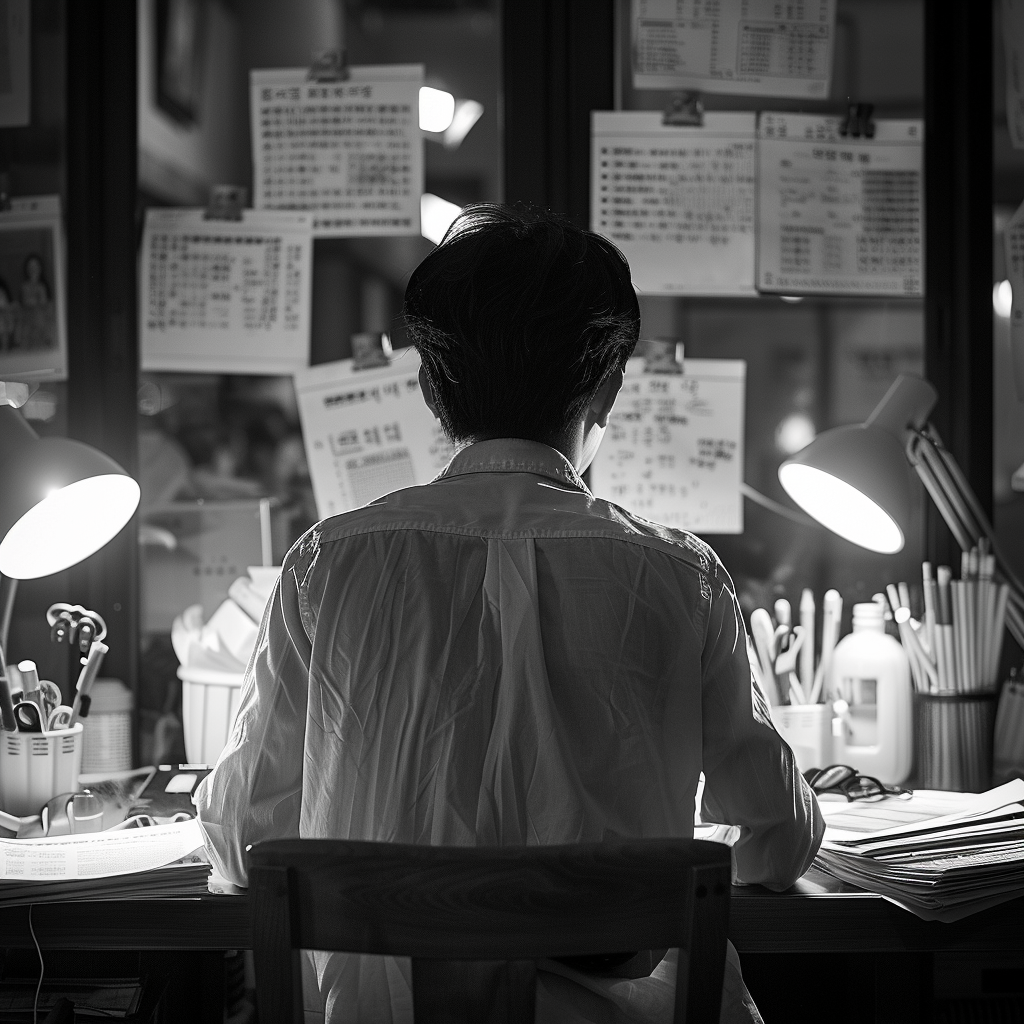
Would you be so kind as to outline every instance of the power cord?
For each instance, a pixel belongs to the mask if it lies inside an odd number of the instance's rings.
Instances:
[[[33,1024],[38,1024],[38,1005],[40,994],[45,972],[45,965],[40,945],[34,930],[32,920],[32,913],[34,905],[30,904],[28,910],[28,927],[38,955],[40,966],[40,972],[33,1005]]]

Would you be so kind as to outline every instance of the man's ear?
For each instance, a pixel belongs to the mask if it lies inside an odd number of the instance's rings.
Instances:
[[[624,379],[624,371],[620,368],[614,371],[602,384],[589,406],[588,417],[591,423],[603,428],[607,426],[609,416]]]
[[[436,401],[432,386],[425,372],[423,365],[421,363],[418,373],[418,381],[422,396],[426,405],[436,419],[440,420]]]

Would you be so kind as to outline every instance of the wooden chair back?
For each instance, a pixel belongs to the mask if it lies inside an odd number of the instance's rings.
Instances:
[[[300,949],[411,956],[415,1024],[458,1021],[533,1024],[536,960],[668,948],[680,949],[674,1015],[675,1024],[718,1024],[723,979],[730,885],[730,851],[724,845],[692,839],[657,839],[560,846],[514,847],[443,847],[337,840],[280,840],[255,844],[249,852],[249,883],[253,902],[253,943],[259,1019],[270,1024],[303,1021]]]

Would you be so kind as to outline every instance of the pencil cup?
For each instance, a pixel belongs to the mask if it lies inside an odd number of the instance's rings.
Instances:
[[[915,694],[915,740],[916,762],[914,774],[918,788],[966,792],[981,792],[989,788],[992,782],[993,738],[995,711],[995,692],[962,694]]]
[[[176,671],[183,684],[182,705],[184,740],[187,759],[192,764],[215,764],[228,740],[240,702],[243,675],[182,666]]]
[[[814,768],[822,768],[832,764],[832,704],[809,704],[774,707],[772,711],[773,720],[779,733],[792,749],[801,772]]]
[[[39,814],[43,806],[56,795],[77,791],[82,757],[83,724],[79,722],[70,728],[41,733],[23,732],[0,732],[0,808],[10,814],[20,817]]]

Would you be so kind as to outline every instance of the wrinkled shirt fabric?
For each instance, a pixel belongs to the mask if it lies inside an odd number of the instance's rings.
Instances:
[[[437,479],[321,522],[300,539],[287,556],[246,674],[241,703],[229,742],[197,796],[199,818],[215,868],[232,883],[246,884],[246,845],[273,838],[336,838],[444,845],[527,845],[597,842],[613,837],[691,837],[699,773],[704,772],[703,818],[739,826],[733,869],[740,880],[782,890],[807,870],[824,830],[816,803],[750,674],[746,634],[731,580],[711,548],[689,533],[657,526],[591,494],[567,459],[550,447],[526,440],[480,441],[462,450]],[[670,1021],[674,962],[670,955],[648,980],[597,980],[552,963],[538,977],[538,1021]],[[310,955],[320,999],[309,1020],[403,1024],[412,1018],[408,960],[315,952]],[[722,1020],[758,1020],[730,949]]]

